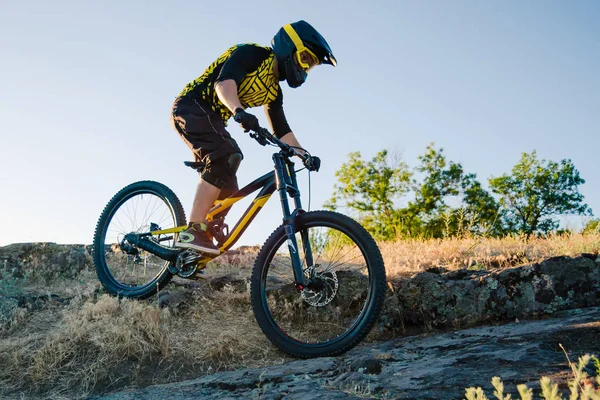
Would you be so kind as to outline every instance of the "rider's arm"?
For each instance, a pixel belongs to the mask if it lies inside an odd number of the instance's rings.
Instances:
[[[295,136],[293,132],[289,132],[289,133],[280,138],[280,140],[289,145],[295,147],[302,147]],[[304,154],[304,151],[301,149],[296,149],[300,154]]]
[[[215,90],[221,102],[234,113],[237,108],[244,108],[239,100],[237,88],[247,74],[257,69],[260,65],[269,55],[269,50],[254,45],[246,44],[240,46],[234,51],[231,54],[227,60],[223,65],[215,82]]]
[[[282,138],[286,135],[292,132],[292,131],[286,119],[285,115],[283,111],[283,94],[281,88],[279,86],[277,97],[270,103],[264,105],[265,114],[274,134],[278,138]]]
[[[283,95],[280,87],[277,96],[274,101],[264,106],[267,119],[270,124],[274,134],[285,143],[291,146],[297,147],[301,147],[301,146],[288,124],[283,110]],[[297,149],[301,153],[305,153],[301,150]]]
[[[237,108],[244,108],[241,103],[238,97],[236,81],[232,79],[228,79],[217,83],[215,88],[218,96],[222,103],[230,110],[234,113]]]

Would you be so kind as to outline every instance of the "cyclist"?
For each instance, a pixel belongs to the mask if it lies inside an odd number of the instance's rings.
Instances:
[[[206,233],[206,215],[217,199],[224,199],[238,190],[236,173],[243,156],[241,150],[226,129],[228,119],[233,116],[246,132],[259,129],[258,118],[244,109],[263,105],[274,134],[288,145],[301,147],[287,122],[283,110],[283,95],[279,82],[285,80],[291,88],[300,87],[305,81],[309,70],[320,63],[336,66],[337,62],[326,40],[308,23],[303,20],[283,26],[272,39],[272,47],[265,47],[255,44],[241,44],[231,47],[209,66],[201,76],[187,85],[174,102],[171,118],[174,127],[192,151],[196,160],[205,164],[196,191],[187,229],[180,234],[175,246],[212,254],[219,254],[219,250]],[[306,167],[317,171],[321,162],[316,156],[305,160]]]

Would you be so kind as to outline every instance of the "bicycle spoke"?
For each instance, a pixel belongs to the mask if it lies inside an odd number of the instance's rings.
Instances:
[[[345,262],[340,262],[338,263],[334,262],[334,263],[329,265],[326,270],[331,270],[335,267],[354,260],[362,257],[357,255],[356,257],[352,258],[349,260]],[[349,252],[344,255],[344,258],[350,251],[354,250],[352,248]]]
[[[121,232],[121,233],[126,231],[126,230],[123,226],[119,218],[116,215],[116,219],[117,227],[116,225],[117,230],[113,229],[112,230],[112,231]]]
[[[134,196],[123,203],[112,217],[106,230],[105,243],[105,251],[111,254],[106,257],[107,267],[114,279],[123,284],[133,286],[145,284],[166,268],[166,262],[151,254],[140,250],[133,254],[126,254],[118,248],[113,249],[113,245],[119,246],[128,233],[146,233],[150,227],[149,223],[157,220],[162,230],[177,226],[173,212],[163,199],[151,193],[145,193]],[[172,240],[167,241],[170,245]]]
[[[315,261],[315,263],[320,259],[322,252],[325,248],[325,246],[323,245],[320,250],[318,255]],[[327,230],[327,235],[324,241],[324,243],[327,243],[330,235],[331,230]]]

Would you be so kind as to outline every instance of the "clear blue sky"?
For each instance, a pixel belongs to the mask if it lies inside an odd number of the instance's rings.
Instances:
[[[312,208],[318,208],[331,196],[336,172],[351,151],[360,151],[368,159],[381,149],[395,149],[412,168],[430,141],[445,149],[448,159],[461,163],[487,186],[487,178],[509,172],[524,151],[536,149],[540,157],[557,161],[570,157],[587,183],[580,188],[593,210],[600,214],[600,73],[600,2],[594,1],[312,1],[293,2],[271,1],[14,1],[0,0],[0,245],[28,241],[52,241],[60,243],[90,243],[97,218],[111,196],[128,183],[146,178],[160,181],[175,189],[188,213],[197,181],[195,173],[182,165],[191,154],[169,124],[169,110],[176,95],[230,45],[251,41],[267,45],[281,25],[305,18],[327,38],[339,63],[338,67],[323,66],[312,70],[306,83],[299,89],[284,88],[286,117],[303,145],[323,160],[322,172],[312,175]],[[238,177],[243,184],[271,168],[271,151],[248,139],[234,122],[230,130],[246,154]],[[274,196],[238,244],[260,244],[280,221],[279,204]],[[262,107],[254,111],[264,121]]]

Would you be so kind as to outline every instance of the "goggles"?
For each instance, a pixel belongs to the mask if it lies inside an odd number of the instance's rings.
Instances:
[[[296,63],[305,71],[308,71],[313,67],[319,64],[319,60],[315,54],[309,49],[305,46],[296,32],[290,24],[284,26],[285,31],[291,39],[297,49],[294,55]]]

